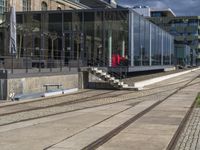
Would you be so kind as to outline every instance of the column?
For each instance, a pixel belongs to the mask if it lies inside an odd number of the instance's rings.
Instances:
[[[125,57],[125,41],[123,37],[122,44],[122,51],[121,56],[124,57]]]
[[[108,59],[109,57],[109,67],[113,66],[112,65],[112,31],[113,30],[109,29],[108,34],[108,49],[109,53],[107,54],[109,54]]]

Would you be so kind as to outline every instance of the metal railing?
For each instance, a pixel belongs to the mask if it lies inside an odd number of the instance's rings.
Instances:
[[[78,60],[74,57],[66,55],[60,50],[54,50],[54,55],[51,54],[51,50],[44,50],[30,49],[24,49],[20,54],[10,55],[8,55],[0,56],[0,70],[7,70],[9,74],[25,74],[38,73],[42,73],[47,72],[45,73],[58,72],[77,72],[78,68]]]
[[[73,53],[69,51],[64,51],[55,49],[54,48],[53,53],[51,49],[42,49],[35,47],[37,48],[32,49],[32,48],[23,49],[17,52],[19,54],[11,55],[0,56],[0,70],[7,70],[9,74],[27,74],[48,73],[56,73],[63,72],[70,73],[77,72],[79,71],[81,67],[98,67],[109,73],[113,76],[119,79],[121,79],[126,76],[126,74],[128,71],[128,64],[123,64],[123,63],[116,65],[118,66],[113,67],[109,65],[109,59],[107,58],[101,58],[103,59],[97,58],[93,59],[85,58],[79,58],[78,54],[74,52]]]

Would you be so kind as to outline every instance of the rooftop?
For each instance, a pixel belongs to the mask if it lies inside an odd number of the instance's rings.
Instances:
[[[166,9],[160,8],[151,8],[151,12],[161,12],[166,13],[166,16],[172,17],[176,17],[176,14],[169,8],[164,8]]]

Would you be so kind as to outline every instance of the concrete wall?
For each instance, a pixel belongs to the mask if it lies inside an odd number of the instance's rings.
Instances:
[[[62,84],[64,89],[71,88],[78,88],[78,74],[74,74],[70,75],[64,75],[48,76],[36,77],[18,78],[7,79],[7,95],[12,94],[10,93],[19,94],[26,94],[30,93],[41,92],[45,91],[45,88],[42,86],[45,84]]]
[[[111,90],[116,89],[107,82],[102,80],[94,75],[90,73],[89,75],[89,79],[88,82],[89,80],[88,88],[95,89],[109,89]]]

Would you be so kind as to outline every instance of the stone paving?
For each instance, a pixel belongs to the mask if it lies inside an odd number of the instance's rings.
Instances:
[[[176,132],[180,124],[192,105],[200,89],[199,83],[198,85],[193,85],[192,87],[188,87],[183,89],[174,95],[170,97],[165,101],[146,114],[113,138],[99,148],[99,150],[119,150],[123,149],[130,150],[163,150],[167,148],[172,138]],[[194,139],[190,139],[191,141]]]
[[[179,139],[175,147],[175,150],[200,150],[200,108],[194,108],[191,114],[183,131],[181,134]]]
[[[64,145],[63,150],[66,150],[67,145],[69,147],[68,140],[75,142],[70,142],[71,146],[69,149],[85,146],[89,143],[93,142],[95,135],[97,139],[103,135],[100,134],[112,129],[123,118],[125,120],[129,118],[138,106],[137,112],[142,110],[140,106],[145,103],[161,100],[187,82],[195,76],[194,72],[186,75],[159,83],[148,87],[150,89],[138,92],[128,91],[118,91],[109,94],[109,99],[104,91],[100,94],[104,96],[95,97],[95,100],[86,103],[78,104],[71,106],[61,106],[48,109],[27,112],[10,115],[6,117],[0,117],[0,124],[8,123],[17,120],[54,113],[92,106],[92,108],[62,114],[19,123],[12,124],[0,127],[0,150],[12,150],[14,149],[18,150],[39,150],[51,146],[52,150],[57,148],[61,150],[63,146],[59,148],[59,143]],[[183,89],[175,98],[169,98],[168,103],[164,103],[152,111],[136,122],[135,122],[126,130],[112,139],[106,144],[99,148],[101,149],[117,150],[127,149],[146,150],[144,148],[148,150],[159,150],[167,145],[171,138],[171,136],[177,128],[180,121],[191,105],[196,93],[200,90],[200,78],[194,81],[199,83]],[[73,99],[77,99],[73,96],[58,99],[55,103],[57,103],[71,98]],[[104,105],[100,107],[93,107],[94,106],[108,103],[109,102],[116,102],[111,105]],[[119,97],[118,93],[127,93]],[[42,106],[49,105],[45,101]],[[35,107],[41,104],[39,103],[35,103]],[[81,137],[78,142],[76,137]],[[168,84],[173,84],[167,87],[166,85]],[[180,82],[177,86],[175,83],[179,82]],[[92,92],[90,96],[91,96],[95,93]],[[80,94],[78,98],[82,98]],[[139,147],[143,145],[143,149]],[[101,92],[97,90],[96,93]]]

